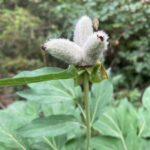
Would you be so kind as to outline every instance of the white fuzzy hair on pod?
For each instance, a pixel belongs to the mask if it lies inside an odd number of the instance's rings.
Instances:
[[[56,58],[61,60],[69,64],[80,64],[82,60],[83,56],[83,52],[82,50],[77,44],[66,39],[53,39],[49,41],[48,41],[44,44],[45,50],[47,50],[50,54]]]
[[[108,35],[103,31],[99,31],[94,33],[90,36],[89,36],[83,47],[84,53],[84,61],[85,61],[84,63],[88,65],[92,65],[96,63],[100,56],[102,56],[104,52],[105,51],[107,50],[108,42]]]
[[[92,65],[96,64],[98,59],[103,57],[104,52],[107,50],[108,44],[108,35],[103,31],[98,31],[93,33],[92,20],[87,16],[82,16],[77,23],[74,34],[74,42],[72,42],[66,39],[52,39],[46,42],[41,48],[47,51],[53,56],[56,58],[61,60],[69,64],[71,64],[81,66],[85,66]]]
[[[81,47],[83,46],[85,41],[87,40],[88,36],[90,36],[93,32],[92,22],[91,18],[90,18],[87,16],[82,16],[77,23],[75,27],[74,36],[74,42],[80,46]]]

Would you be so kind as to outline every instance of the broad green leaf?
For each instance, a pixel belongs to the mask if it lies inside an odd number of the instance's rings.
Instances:
[[[150,87],[146,88],[146,90],[144,92],[142,100],[143,106],[149,110],[150,110]]]
[[[122,100],[119,106],[115,108],[110,107],[106,112],[99,117],[99,120],[94,123],[93,127],[97,130],[103,135],[112,136],[112,137],[121,138],[122,135],[128,133],[128,130],[133,129],[131,130],[136,131],[138,126],[137,123],[137,113],[136,111],[130,103],[126,100]],[[130,125],[129,123],[130,121]],[[127,127],[128,125],[128,129]]]
[[[150,136],[150,125],[149,127],[150,123],[150,109],[145,109],[147,108],[141,107],[143,108],[139,109],[139,116],[138,114],[139,122],[139,136],[143,138],[144,137],[145,138],[149,138]],[[148,106],[146,107],[148,108]]]
[[[43,116],[47,116],[47,115],[64,113],[70,114],[72,111],[72,114],[76,114],[76,110],[68,105],[65,108],[65,105],[62,106],[61,104],[57,105],[55,104],[52,108],[50,105],[44,105],[40,108],[36,103],[26,102],[15,102],[15,103],[9,106],[8,108],[1,111],[0,112],[0,119],[1,123],[0,126],[4,127],[2,128],[0,128],[1,129],[0,132],[1,136],[0,137],[0,145],[4,144],[7,147],[6,150],[9,149],[8,150],[13,148],[20,149],[23,145],[26,149],[28,145],[30,150],[32,147],[37,149],[38,145],[40,150],[40,147],[39,145],[45,145],[44,149],[48,148],[49,149],[51,148],[46,141],[49,139],[51,143],[51,139],[48,138],[50,137],[44,137],[40,138],[35,136],[33,140],[33,138],[28,140],[30,142],[24,144],[24,139],[19,136],[16,131],[16,129],[26,125],[27,124],[35,118],[36,118],[39,116],[40,112],[43,112],[41,117]],[[78,130],[79,129],[75,126],[69,123],[71,125],[68,127],[67,125],[66,128],[67,133],[69,128],[70,131],[70,126],[73,128],[70,138],[75,136],[77,134],[73,132],[76,130]],[[64,140],[59,140],[57,137],[54,139],[57,144],[58,149],[61,149],[58,147],[61,147],[63,143],[62,144],[60,143]],[[62,124],[62,126],[65,126],[65,124]],[[64,110],[67,108],[68,108],[68,110]],[[53,110],[50,109],[53,108]],[[78,121],[77,124],[79,124]],[[64,136],[63,139],[65,139]],[[38,144],[37,142],[38,139]],[[5,134],[4,132],[5,130]]]
[[[146,139],[143,139],[142,142],[142,149],[140,150],[149,150],[150,148],[150,140]]]
[[[0,141],[0,145],[3,144],[4,144],[7,149],[11,148],[9,149],[15,148],[13,149],[17,148],[22,150],[26,150],[28,146],[23,140],[23,139],[14,132],[11,130],[5,128],[5,129],[1,127],[0,128],[0,135],[1,133]]]
[[[73,79],[68,79],[66,80],[57,80],[44,82],[29,84],[29,89],[19,92],[17,94],[22,97],[29,101],[35,101],[39,103],[46,104],[51,104],[63,102],[70,102],[77,101],[81,96],[81,90],[79,86],[77,87],[74,86],[74,82]]]
[[[46,150],[57,150],[62,149],[62,148],[67,140],[67,139],[66,135],[63,135],[59,136],[51,138],[44,136],[40,138],[35,138],[35,140],[33,140],[33,138],[29,140],[32,141],[30,145],[30,149],[34,149],[39,150],[43,149]]]
[[[44,82],[29,84],[29,89],[19,92],[18,91],[18,95],[24,98],[28,101],[36,103],[40,105],[41,106],[42,114],[43,112],[45,116],[51,115],[62,114],[68,114],[73,115],[80,120],[81,120],[79,108],[78,110],[75,106],[75,105],[81,98],[82,95],[80,87],[76,87],[75,88],[73,79],[69,79],[65,80],[57,80]]]
[[[40,142],[33,143],[35,142],[33,142],[30,147],[30,149],[37,150],[43,150],[41,149],[46,150],[53,150],[51,146],[45,143],[40,141]]]
[[[2,144],[1,143],[0,148],[2,150],[9,150],[9,148]]]
[[[85,150],[86,143],[84,142],[86,142],[86,138],[84,136],[84,138],[80,136],[80,137],[73,139],[69,141],[68,142],[62,150]]]
[[[52,142],[57,145],[57,149],[62,149],[62,148],[65,144],[67,140],[67,136],[65,135],[60,135],[62,136],[58,136],[56,137],[51,139]]]
[[[143,105],[143,107],[139,109],[139,123],[140,121],[139,127],[141,130],[140,129],[139,134],[141,137],[148,138],[150,137],[150,126],[149,128],[150,120],[150,114],[149,116],[150,112],[150,87],[148,87],[145,91],[143,95],[142,101]]]
[[[31,105],[28,105],[24,102],[15,102],[7,108],[3,110],[0,111],[0,145],[2,145],[4,144],[7,148],[8,149],[16,148],[21,149],[26,149],[28,145],[27,143],[24,143],[24,141],[20,136],[16,134],[15,130],[19,127],[28,123],[39,115],[37,113],[37,108],[30,104]]]
[[[50,68],[44,68],[37,70],[33,71],[29,72],[31,71],[21,73],[21,75],[14,77],[16,78],[11,78],[1,79],[0,82],[0,86],[10,86],[21,85],[31,83],[46,81],[50,80],[65,79],[72,78],[76,76],[77,75],[77,71],[75,67],[71,66],[68,69],[64,70]],[[45,73],[40,74],[42,75],[38,74],[38,72],[45,72],[42,70],[45,70],[46,69],[46,73],[44,74]],[[49,72],[48,70],[49,69]],[[37,75],[36,73],[37,72]]]
[[[96,136],[91,139],[91,149],[94,150],[101,150],[99,149],[106,150],[149,150],[149,147],[145,147],[148,146],[149,142],[145,140],[138,139],[133,136],[130,138],[127,137],[127,139],[131,140],[127,143],[127,146],[126,143],[121,143],[123,142],[119,139],[111,137],[105,136]]]
[[[101,116],[98,121],[95,122],[93,126],[95,130],[97,130],[101,135],[119,139],[122,145],[122,149],[128,150],[139,149],[141,145],[140,144],[140,140],[138,136],[138,126],[137,113],[136,111],[130,103],[125,100],[123,100],[117,108],[112,108],[110,109]],[[134,142],[132,141],[134,138]]]
[[[150,118],[149,113],[150,115],[150,111],[146,109],[143,107],[141,108],[140,108],[138,112],[139,126],[139,136],[141,137],[145,137],[146,138],[150,137],[150,129],[149,128]]]
[[[91,140],[91,149],[94,150],[92,149],[97,150],[101,149],[104,150],[126,150],[124,149],[123,148],[121,142],[121,141],[115,138],[107,137],[103,136],[99,136],[97,137],[93,137]]]
[[[24,137],[42,137],[44,136],[53,137],[67,133],[74,130],[74,128],[77,128],[78,126],[78,124],[76,124],[75,119],[73,116],[69,115],[53,115],[51,116],[42,118],[38,118],[32,121],[32,122],[25,126],[17,130],[20,135]]]
[[[112,84],[107,80],[106,80],[102,81],[103,82],[93,84],[91,92],[91,100],[90,104],[91,110],[91,122],[94,123],[99,117],[105,109],[111,102],[112,98],[113,90]]]

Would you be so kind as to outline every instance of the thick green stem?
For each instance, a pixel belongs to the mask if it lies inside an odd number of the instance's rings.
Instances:
[[[86,142],[87,146],[86,144],[86,150],[90,150],[90,145],[91,133],[90,118],[90,114],[89,99],[89,76],[87,72],[84,73],[83,82],[83,97],[85,108],[86,122],[87,132],[86,130],[87,144]]]

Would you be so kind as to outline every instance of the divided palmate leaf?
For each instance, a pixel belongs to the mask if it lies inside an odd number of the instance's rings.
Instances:
[[[143,105],[146,109],[150,109],[150,87],[146,88],[146,90],[144,92],[142,100]]]
[[[140,136],[145,138],[149,138],[150,136],[150,126],[149,128],[150,120],[150,114],[149,116],[150,112],[150,87],[148,87],[144,92],[142,100],[143,106],[143,107],[139,109],[139,113],[140,127],[141,128],[140,132]]]
[[[51,80],[63,79],[67,79],[75,77],[77,75],[77,71],[75,67],[71,66],[69,68],[65,70],[57,68],[53,68],[49,67],[44,68],[33,71],[27,71],[23,72],[19,75],[15,76],[17,77],[11,78],[1,79],[0,82],[0,86],[10,86],[21,85],[31,83],[46,81]]]
[[[0,149],[3,144],[5,148],[5,150],[14,149],[21,149],[25,150],[26,147],[27,149],[28,144],[18,135],[17,134],[15,130],[20,127],[28,123],[32,120],[38,116],[38,108],[34,105],[30,104],[29,106],[26,102],[16,102],[14,103],[5,109],[1,110],[0,113]]]
[[[30,138],[39,137],[47,136],[49,137],[53,137],[65,134],[71,131],[72,131],[80,125],[76,124],[75,119],[73,116],[69,115],[53,115],[51,116],[42,118],[38,118],[32,121],[32,122],[25,126],[18,129],[18,134],[24,137],[32,137]]]
[[[100,134],[100,135],[109,137],[109,140],[105,141],[104,144],[111,142],[114,138],[118,139],[120,141],[118,147],[114,148],[114,150],[122,149],[127,150],[134,150],[132,149],[141,150],[141,141],[139,137],[138,136],[138,127],[137,112],[129,102],[125,100],[123,100],[117,108],[111,108],[100,117],[99,120],[94,123],[93,128],[99,132]],[[121,149],[120,146],[120,142],[121,144]],[[109,148],[108,146],[106,150]],[[133,140],[134,138],[134,142]]]
[[[93,84],[91,92],[91,99],[90,103],[91,111],[91,123],[93,124],[99,117],[104,111],[109,104],[111,104],[112,96],[113,92],[113,88],[111,82],[107,80],[106,80],[102,81],[103,82]]]
[[[129,141],[128,141],[127,146],[125,142],[124,144],[124,146],[121,140],[119,139],[106,136],[97,136],[92,138],[91,141],[91,149],[94,150],[100,150],[98,149],[107,150],[149,150],[150,142],[147,140],[140,139],[131,135],[129,139],[129,137],[127,137]]]
[[[79,99],[80,96],[81,98],[81,90],[79,86],[77,87],[74,86],[74,80],[72,79],[67,79],[65,80],[56,80],[43,82],[37,83],[33,83],[28,85],[29,87],[29,89],[19,92],[17,92],[18,95],[24,98],[29,101],[35,101],[38,103],[47,104],[51,104],[51,105],[59,102],[73,102],[73,100],[75,100]]]
[[[30,147],[30,149],[37,150],[43,150],[41,149],[46,150],[58,150],[62,149],[62,148],[64,145],[67,139],[66,135],[60,135],[62,136],[58,136],[54,138],[55,137],[50,138],[45,136],[46,137],[38,138],[34,138],[35,139],[32,143]],[[31,137],[30,140],[31,141]],[[33,137],[32,139],[33,141]]]
[[[121,143],[118,139],[114,138],[107,137],[101,136],[96,136],[98,137],[93,137],[91,140],[91,149],[94,150],[92,149],[97,150],[101,149],[104,150],[126,150],[124,149],[123,148]]]

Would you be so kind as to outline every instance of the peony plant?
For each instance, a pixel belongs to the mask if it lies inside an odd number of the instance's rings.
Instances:
[[[43,44],[41,48],[49,53],[56,58],[61,60],[67,63],[68,64],[74,65],[80,67],[87,67],[96,65],[99,61],[99,59],[102,59],[105,51],[108,49],[108,36],[104,31],[100,31],[94,32],[93,29],[93,24],[91,19],[87,16],[82,16],[77,23],[75,28],[73,42],[67,39],[61,39],[63,38],[55,39],[51,39]],[[85,110],[86,117],[87,137],[87,144],[86,149],[89,150],[90,145],[91,131],[91,126],[90,121],[91,121],[90,117],[89,96],[89,76],[87,72],[83,72],[83,77],[81,77],[83,81],[83,98]]]
[[[10,86],[26,84],[45,81],[63,79],[67,79],[71,78],[75,80],[76,85],[82,85],[82,98],[81,102],[84,105],[78,105],[84,115],[84,125],[83,125],[86,129],[86,147],[85,145],[86,150],[90,150],[90,146],[92,130],[91,131],[93,120],[94,122],[95,117],[91,117],[91,112],[90,103],[92,103],[89,96],[90,94],[90,83],[99,82],[104,79],[108,79],[107,73],[104,67],[101,62],[102,62],[105,53],[108,48],[108,35],[103,31],[98,31],[94,32],[93,23],[90,17],[86,16],[82,16],[76,24],[74,34],[73,41],[66,39],[59,38],[57,39],[51,39],[47,41],[41,46],[42,50],[47,51],[48,53],[56,58],[69,64],[69,68],[65,70],[52,68],[48,71],[36,75],[31,73],[24,72],[14,78],[9,78],[0,80],[0,86]],[[33,125],[23,128],[24,135],[29,137],[30,130],[32,131],[31,127],[34,128],[34,124],[37,128],[43,125],[37,125],[36,122],[41,122],[35,121]],[[54,120],[56,119],[58,123],[64,118],[62,117],[59,122],[59,116],[49,116],[52,118],[49,120]],[[96,115],[97,108],[95,108],[94,113],[92,116]],[[65,115],[64,119],[68,118]],[[43,132],[42,135],[47,133]],[[50,121],[52,124],[54,123]],[[69,117],[70,120],[70,115]],[[34,134],[35,135],[38,133]]]

